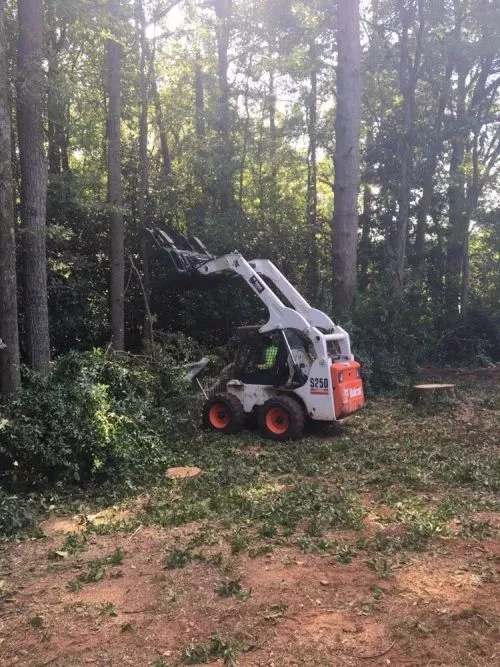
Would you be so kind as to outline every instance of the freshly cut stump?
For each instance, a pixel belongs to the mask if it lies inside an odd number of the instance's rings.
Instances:
[[[166,473],[167,477],[177,479],[183,479],[198,476],[203,472],[200,468],[196,467],[176,467],[172,468],[169,468]]]
[[[421,384],[413,386],[410,395],[410,400],[414,403],[426,403],[430,404],[436,401],[447,399],[456,400],[455,388],[456,384],[443,384],[434,383],[430,384]]]

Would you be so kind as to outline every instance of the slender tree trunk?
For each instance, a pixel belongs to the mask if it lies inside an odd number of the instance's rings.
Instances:
[[[120,132],[121,110],[121,68],[122,48],[118,39],[117,30],[120,20],[120,0],[108,0],[108,10],[112,35],[107,41],[108,96],[107,149],[108,179],[108,202],[110,213],[111,265],[110,287],[112,344],[114,350],[124,350],[124,235],[123,202],[121,179],[121,149]]]
[[[230,91],[228,77],[228,53],[232,14],[232,0],[214,0],[214,5],[216,16],[216,30],[218,59],[219,99],[219,104],[217,128],[219,133],[220,153],[220,161],[218,183],[218,209],[223,214],[227,214],[232,206],[233,198],[233,149],[231,137]]]
[[[279,168],[277,151],[278,143],[276,120],[276,104],[275,73],[273,65],[271,63],[269,74],[269,83],[268,102],[267,106],[269,123],[269,176],[267,180],[268,189],[266,206],[270,231],[273,244],[279,244],[281,236],[279,220],[280,206],[280,193],[278,177]],[[274,52],[271,45],[271,58]]]
[[[162,179],[165,186],[170,183],[172,175],[172,167],[168,142],[167,134],[160,97],[157,84],[156,73],[154,62],[154,54],[151,53],[150,69],[151,87],[154,102],[156,123],[158,128],[160,140],[160,146],[162,161]]]
[[[410,192],[412,180],[415,110],[416,103],[415,98],[420,66],[421,52],[424,25],[423,8],[423,0],[417,0],[419,18],[416,42],[415,53],[412,59],[409,50],[409,33],[413,22],[412,17],[414,10],[414,0],[403,0],[400,4],[400,13],[402,28],[402,33],[400,43],[400,89],[403,96],[403,133],[399,144],[400,183],[398,199],[398,211],[395,254],[396,258],[395,285],[396,289],[403,287],[406,261],[406,248],[409,224],[410,206]]]
[[[55,5],[54,0],[47,0],[47,21],[49,52],[48,59],[47,119],[48,133],[48,159],[49,175],[59,175],[63,169],[62,161],[66,138],[65,126],[66,116],[64,98],[64,89],[59,64],[59,54],[64,44],[66,32],[65,27],[58,33],[58,27],[56,23]]]
[[[337,2],[337,43],[338,53],[337,76],[337,106],[335,124],[335,133],[336,141],[334,162],[335,170],[334,207],[332,238],[333,242],[333,301],[336,312],[345,319],[351,315],[354,306],[356,291],[357,257],[357,238],[358,216],[357,202],[359,187],[359,155],[361,87],[360,64],[361,59],[359,13],[359,0],[352,0],[352,2]]]
[[[238,200],[240,208],[243,209],[244,185],[245,173],[247,157],[249,137],[250,122],[251,114],[250,116],[249,100],[252,57],[251,55],[247,72],[246,79],[244,97],[245,118],[243,132],[243,141],[241,163],[240,169],[239,188]]]
[[[370,183],[365,183],[363,187],[363,212],[360,219],[361,227],[361,235],[359,247],[359,271],[360,277],[359,281],[360,291],[365,292],[368,286],[369,280],[368,274],[370,254],[370,245],[371,211],[373,197]]]
[[[140,63],[139,82],[140,107],[139,128],[139,179],[138,210],[139,224],[143,230],[146,226],[146,209],[149,186],[148,134],[148,110],[149,102],[148,91],[146,21],[143,0],[136,0],[136,10],[139,26]],[[145,304],[143,342],[147,353],[153,353],[153,324],[150,317],[151,307],[150,266],[145,238],[140,247],[144,280],[143,293]]]
[[[476,210],[483,185],[491,173],[491,165],[495,164],[496,160],[493,152],[493,161],[486,159],[482,163],[483,180],[481,184],[479,146],[481,126],[488,116],[494,98],[488,99],[487,82],[493,73],[498,51],[494,37],[494,29],[492,29],[493,5],[487,0],[480,0],[481,14],[481,36],[486,48],[481,58],[481,68],[473,92],[467,115],[475,119],[470,157],[467,161],[471,165],[467,181],[464,232],[462,278],[460,299],[462,316],[466,316],[469,309],[469,282],[470,278],[469,251],[470,224]]]
[[[480,174],[478,148],[478,133],[476,132],[473,138],[471,161],[471,174],[467,184],[466,201],[466,232],[464,240],[464,245],[461,292],[461,315],[466,316],[469,309],[469,288],[470,274],[469,249],[470,223],[477,208],[480,192]]]
[[[413,128],[414,108],[414,91],[411,87],[411,66],[408,45],[408,34],[410,27],[407,5],[408,0],[403,0],[400,5],[400,14],[402,25],[402,33],[400,41],[400,89],[403,96],[403,114],[402,135],[400,139],[398,151],[399,176],[398,210],[395,243],[395,257],[396,261],[395,278],[395,288],[402,287],[404,280],[404,275],[406,255],[406,243],[409,219],[410,169],[410,161],[412,152],[411,145],[411,133]]]
[[[309,242],[308,265],[308,288],[309,296],[314,303],[317,299],[319,288],[319,279],[318,252],[316,235],[318,231],[317,216],[317,92],[317,67],[316,46],[313,39],[309,48],[311,64],[310,77],[310,90],[308,102],[308,133],[309,137],[308,158],[308,172],[306,202],[306,213]]]
[[[139,80],[139,94],[140,98],[139,103],[140,108],[139,121],[139,179],[138,210],[139,220],[141,227],[145,226],[146,203],[148,194],[149,178],[148,149],[147,151],[148,137],[148,79],[146,69],[147,64],[146,59],[146,22],[144,9],[142,0],[136,0],[136,11],[138,19],[139,27],[140,63]]]
[[[17,305],[16,252],[14,232],[15,226],[12,169],[11,116],[7,58],[7,38],[4,19],[5,0],[0,0],[0,393],[6,395],[14,392],[20,389],[18,320]]]
[[[24,259],[24,302],[26,349],[28,363],[34,370],[44,374],[49,373],[50,349],[47,290],[46,231],[47,164],[44,149],[44,139],[42,123],[42,106],[44,79],[42,66],[43,54],[43,8],[41,0],[18,0],[19,35],[17,83],[17,111],[21,180],[21,206],[22,240]]]
[[[447,314],[451,318],[458,316],[460,311],[461,276],[463,267],[465,242],[468,231],[468,224],[466,212],[464,160],[466,147],[465,108],[466,84],[467,67],[460,60],[457,71],[457,101],[455,129],[451,143],[452,148],[451,152],[448,194],[449,220],[449,231],[447,245],[446,263],[445,302]]]
[[[194,173],[196,181],[199,187],[200,194],[196,201],[192,211],[193,227],[195,235],[205,228],[208,196],[208,187],[206,163],[207,154],[206,133],[205,100],[205,80],[200,52],[196,49],[196,55],[193,84],[194,85],[195,101],[194,115],[196,144],[194,166]]]
[[[65,115],[65,122],[61,137],[61,163],[63,174],[70,174],[70,169],[69,157],[70,151],[70,111],[71,107],[69,99],[66,104]]]
[[[374,136],[373,123],[369,120],[367,124],[366,134],[365,157],[365,166],[363,178],[363,211],[360,219],[361,233],[358,256],[359,258],[359,288],[362,293],[366,291],[369,283],[369,277],[368,273],[369,269],[371,253],[371,241],[370,237],[372,218],[372,206],[373,196],[372,187],[375,177],[373,164]]]
[[[196,135],[198,142],[200,148],[205,138],[205,113],[204,90],[204,86],[203,73],[201,63],[201,58],[198,51],[196,55],[195,74],[195,121]]]
[[[272,191],[274,196],[277,187],[278,166],[277,155],[277,138],[276,115],[276,101],[275,78],[275,72],[272,65],[269,74],[269,102],[268,106],[269,116],[269,147],[270,169],[270,178]]]
[[[418,206],[415,248],[415,263],[417,270],[421,270],[425,257],[425,236],[427,228],[427,221],[430,213],[434,189],[434,180],[439,157],[443,146],[443,135],[442,130],[445,112],[449,97],[451,78],[453,69],[451,59],[447,65],[439,97],[436,118],[432,132],[432,137],[423,168],[422,187],[422,196]]]

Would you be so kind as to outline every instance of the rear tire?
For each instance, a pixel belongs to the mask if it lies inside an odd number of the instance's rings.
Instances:
[[[295,400],[289,397],[284,396],[269,399],[258,411],[258,418],[260,431],[264,437],[277,441],[283,441],[300,438],[302,436],[305,424],[305,414],[301,405]]]
[[[219,393],[207,400],[203,409],[203,427],[226,434],[234,434],[240,431],[243,427],[245,420],[245,415],[242,404],[238,398],[230,393]]]

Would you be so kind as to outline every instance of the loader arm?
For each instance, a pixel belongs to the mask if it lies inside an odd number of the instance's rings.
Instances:
[[[354,358],[351,352],[349,335],[323,312],[312,307],[271,261],[262,259],[248,261],[237,251],[217,257],[210,254],[200,240],[195,237],[187,237],[178,234],[181,246],[177,246],[173,239],[164,231],[159,229],[145,230],[150,244],[154,247],[168,269],[170,278],[174,282],[186,285],[197,284],[203,276],[208,279],[218,275],[231,274],[241,276],[266,307],[269,313],[269,321],[260,328],[261,333],[289,328],[298,330],[305,334],[313,346],[318,358],[325,358],[328,354],[328,343],[334,341],[338,344],[340,360],[350,361]],[[261,276],[269,280],[290,304],[292,307],[285,305],[269,284],[263,281]]]
[[[329,340],[337,340],[339,344],[342,357],[352,359],[349,336],[346,331],[339,326],[334,324],[330,317],[322,311],[312,307],[288,280],[270,260],[259,259],[250,261],[250,265],[259,275],[267,278],[272,281],[277,288],[290,303],[296,311],[303,315],[310,325],[316,328],[330,332],[330,336]]]
[[[338,342],[342,359],[350,360],[354,358],[351,353],[349,336],[344,330],[334,324],[328,316],[321,311],[311,307],[308,303],[283,275],[272,263],[266,260],[256,260],[249,262],[242,257],[237,251],[211,260],[198,267],[198,272],[202,275],[208,276],[226,272],[230,272],[241,276],[249,285],[252,290],[267,307],[270,317],[267,323],[259,329],[263,333],[278,329],[297,329],[304,333],[310,340],[318,357],[325,357],[327,353],[327,342],[332,341]],[[294,308],[287,307],[267,284],[261,280],[260,275],[268,277],[288,300]],[[326,329],[330,332],[326,334],[320,331],[319,327]]]

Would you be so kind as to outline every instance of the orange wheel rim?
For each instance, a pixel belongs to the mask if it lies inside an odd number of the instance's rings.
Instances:
[[[216,403],[211,406],[209,413],[209,419],[210,423],[213,427],[218,429],[222,429],[228,426],[230,419],[229,413],[227,407],[222,403]]]
[[[283,409],[278,407],[273,407],[267,413],[265,419],[265,423],[268,430],[275,435],[282,435],[288,431],[290,424],[289,414]]]

